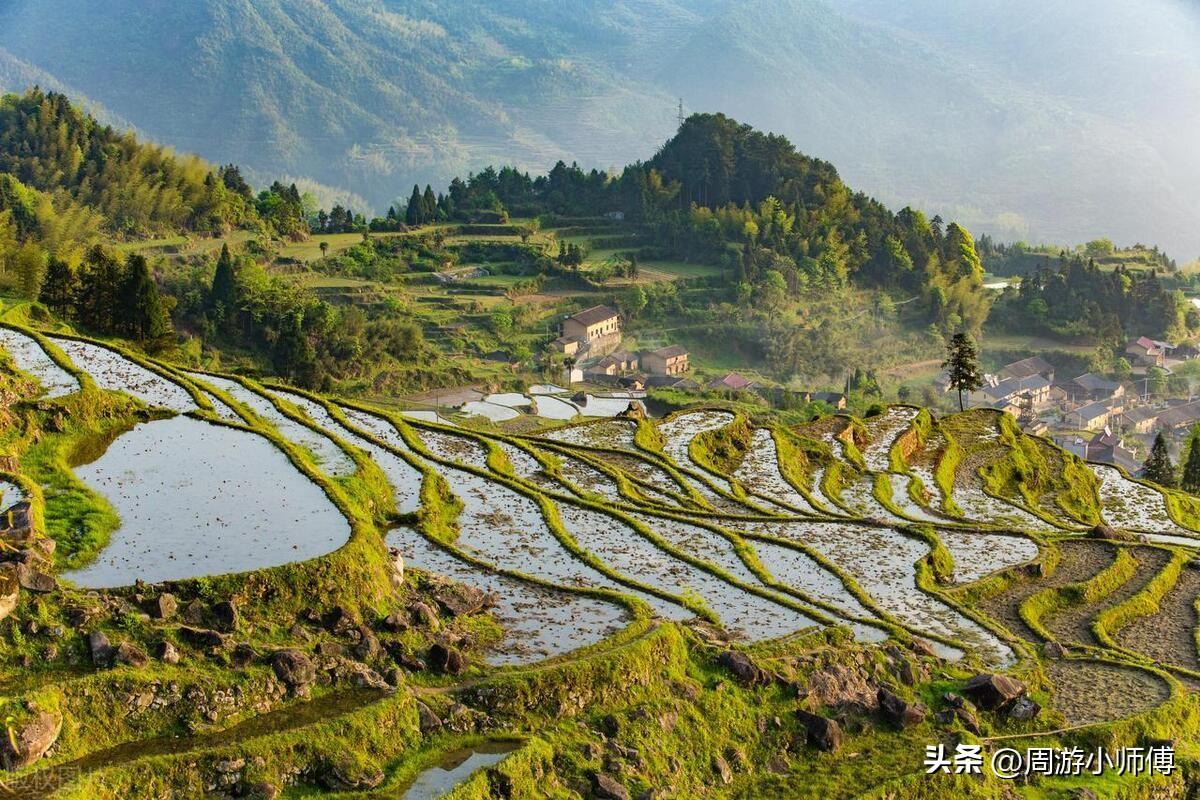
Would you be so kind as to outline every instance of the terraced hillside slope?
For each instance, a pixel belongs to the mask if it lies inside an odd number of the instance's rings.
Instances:
[[[62,330],[38,330],[11,308],[0,331],[0,429],[3,433],[0,593],[0,694],[9,735],[0,747],[13,797],[314,796],[400,797],[439,785],[453,797],[959,797],[1060,796],[1084,786],[1127,797],[1187,797],[1200,683],[1194,556],[1200,540],[1200,507],[1187,497],[1078,460],[989,411],[942,418],[902,405],[865,420],[835,415],[800,427],[717,408],[690,409],[653,421],[635,404],[617,418],[572,422],[519,435],[403,417],[379,408],[238,376],[190,371]],[[984,744],[1113,747],[1173,739],[1181,769],[1169,775],[1062,778],[1021,787],[994,777],[925,776],[924,746],[950,739]],[[1018,688],[996,704],[970,689],[969,678],[1005,672]]]

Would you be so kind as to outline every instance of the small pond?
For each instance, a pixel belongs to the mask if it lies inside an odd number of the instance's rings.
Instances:
[[[79,390],[79,385],[77,379],[53,361],[36,340],[20,332],[6,328],[0,328],[0,344],[11,356],[17,368],[37,379],[44,391],[46,397],[53,398],[66,395]]]
[[[64,576],[84,588],[130,585],[137,579],[153,582],[251,570],[314,558],[340,546],[349,538],[349,524],[320,488],[308,481],[269,440],[251,433],[180,416],[137,425],[103,449],[82,447],[83,458],[96,459],[73,467],[77,477],[109,500],[122,522],[95,561]]]
[[[519,742],[488,742],[474,747],[457,750],[445,755],[437,765],[421,772],[400,796],[402,800],[434,800],[446,794],[478,770],[495,765],[521,746]]]

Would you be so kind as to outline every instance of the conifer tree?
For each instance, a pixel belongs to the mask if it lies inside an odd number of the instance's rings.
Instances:
[[[42,286],[39,298],[47,307],[60,316],[70,318],[74,316],[74,308],[78,291],[78,282],[75,273],[66,261],[52,257],[48,264],[46,278]]]
[[[1193,438],[1187,455],[1182,477],[1181,488],[1192,494],[1200,494],[1200,439]]]
[[[1149,455],[1143,466],[1143,475],[1147,481],[1151,481],[1165,487],[1173,487],[1175,483],[1175,468],[1171,461],[1165,440],[1161,432],[1156,436]]]
[[[422,207],[423,217],[422,222],[426,223],[434,221],[437,216],[437,200],[431,186],[427,183],[422,199]]]
[[[223,245],[217,264],[209,295],[209,307],[210,315],[217,319],[223,319],[235,308],[237,301],[236,275],[234,261],[227,245]]]
[[[410,226],[416,226],[422,223],[423,199],[419,186],[414,184],[413,191],[408,203],[405,220],[406,224]]]
[[[133,338],[143,342],[153,342],[161,340],[170,333],[170,325],[162,298],[145,258],[140,255],[129,256],[120,290],[119,329]]]
[[[977,349],[969,334],[959,332],[953,336],[949,345],[947,360],[941,365],[948,371],[949,387],[958,391],[960,411],[965,410],[964,393],[976,390],[982,386],[982,377],[979,370]]]

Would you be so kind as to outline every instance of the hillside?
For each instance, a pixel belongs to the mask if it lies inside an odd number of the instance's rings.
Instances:
[[[1155,0],[1155,10],[1129,17],[1119,3],[1103,3],[1078,12],[1068,5],[1013,14],[995,3],[893,5],[862,0],[838,6],[818,0],[635,4],[590,1],[565,8],[522,0],[458,3],[451,11],[425,0],[309,3],[296,0],[211,0],[158,7],[151,13],[134,0],[95,6],[71,0],[12,0],[0,14],[0,88],[46,79],[92,99],[154,138],[218,161],[244,164],[261,184],[280,176],[308,179],[365,197],[378,211],[395,201],[398,185],[442,181],[492,162],[537,169],[560,158],[602,168],[632,160],[673,130],[676,97],[691,110],[721,110],[758,127],[788,134],[803,150],[840,165],[848,181],[895,206],[915,205],[1008,240],[1083,241],[1105,234],[1122,243],[1156,242],[1186,261],[1200,250],[1192,223],[1200,206],[1200,156],[1174,132],[1195,127],[1181,112],[1200,89],[1194,50],[1195,12],[1177,0]],[[1112,33],[1129,29],[1154,48],[1136,47]]]

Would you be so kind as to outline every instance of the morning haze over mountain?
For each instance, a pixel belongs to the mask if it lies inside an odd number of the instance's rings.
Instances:
[[[383,211],[411,183],[444,185],[450,178],[493,162],[543,172],[558,159],[604,169],[647,158],[676,130],[679,97],[686,111],[720,111],[757,128],[785,134],[799,150],[834,163],[849,184],[895,207],[913,205],[1001,239],[1072,244],[1105,235],[1120,244],[1154,243],[1184,262],[1200,254],[1200,149],[1188,133],[1200,126],[1200,7],[1176,0],[1099,2],[810,0],[600,2],[331,0],[195,0],[191,2],[8,0],[0,5],[0,90],[22,91],[34,82],[86,102],[101,118],[214,162],[243,164],[257,184],[283,175],[328,187],[317,195]]]

